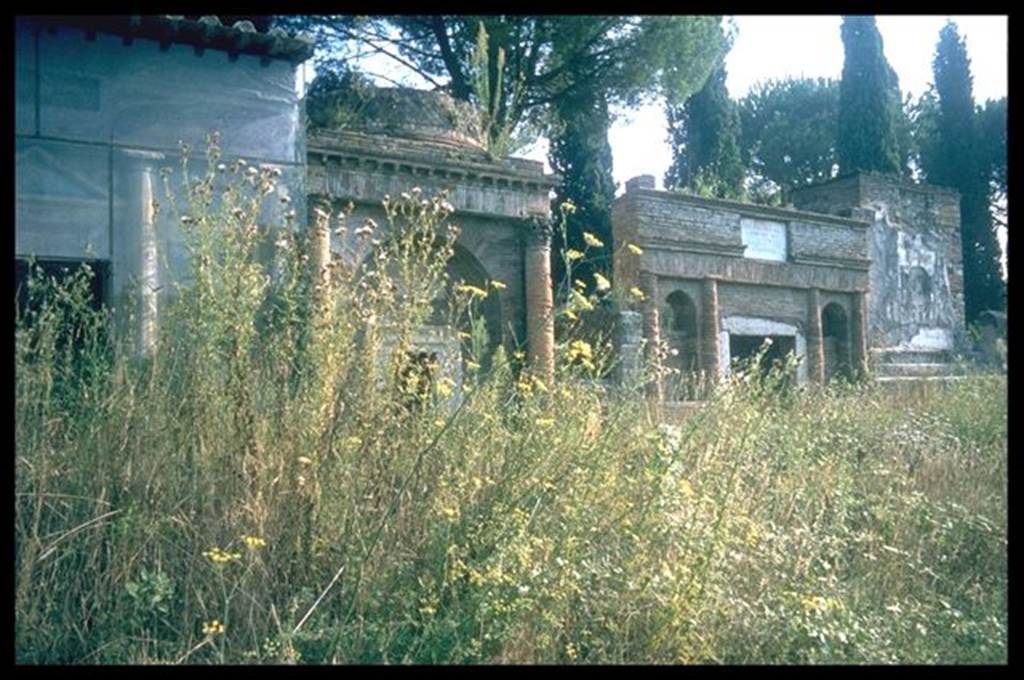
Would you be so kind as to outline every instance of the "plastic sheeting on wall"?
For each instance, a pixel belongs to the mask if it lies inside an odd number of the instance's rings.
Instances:
[[[200,144],[211,130],[220,130],[225,152],[269,161],[302,163],[297,145],[301,136],[295,67],[285,60],[270,60],[265,67],[255,55],[241,55],[233,62],[225,52],[208,49],[199,56],[191,45],[172,45],[164,52],[156,41],[140,39],[127,46],[117,37],[101,34],[88,41],[81,30],[62,29],[55,32],[43,31],[39,35],[40,123],[41,135],[177,152],[180,139],[192,145]]]
[[[36,133],[36,99],[37,93],[35,39],[32,27],[26,22],[19,20],[16,25],[15,56],[15,134],[31,135]]]
[[[113,159],[113,227],[112,232],[113,290],[120,294],[140,285],[158,289],[162,295],[172,292],[175,284],[187,284],[189,279],[189,256],[181,218],[189,214],[180,155],[128,149],[115,149]],[[304,170],[303,166],[271,165],[281,173],[273,193],[264,197],[259,222],[263,227],[281,227],[285,225],[284,215],[289,210],[295,209],[295,225],[305,225],[305,211],[303,189]],[[193,183],[204,176],[208,166],[204,158],[191,158],[188,164],[189,175]],[[216,196],[234,176],[226,169],[217,173],[218,180],[213,187]],[[154,198],[160,206],[153,215],[149,203]],[[166,170],[171,171],[166,186],[163,175]],[[229,167],[232,159],[225,159],[222,164]],[[167,185],[172,193],[167,197]]]
[[[41,257],[95,258],[106,259],[110,253],[110,190],[109,149],[105,147],[16,137],[15,146],[16,174],[15,179],[16,211],[15,248],[17,255],[35,255]]]

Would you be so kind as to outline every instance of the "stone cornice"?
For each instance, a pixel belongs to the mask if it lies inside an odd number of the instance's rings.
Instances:
[[[816,265],[852,269],[865,272],[869,270],[871,262],[868,258],[860,258],[835,257],[819,255],[791,255],[788,262],[796,264]]]
[[[633,189],[616,199],[615,203],[632,200],[655,199],[690,205],[706,209],[725,210],[738,213],[742,216],[758,217],[792,222],[796,221],[814,223],[835,224],[867,230],[870,226],[870,221],[840,217],[826,214],[786,208],[782,208],[718,199],[705,198],[679,192],[645,189]]]
[[[810,192],[820,187],[835,185],[857,183],[859,192],[862,184],[867,181],[900,189],[923,193],[940,194],[959,199],[959,193],[955,188],[931,184],[923,184],[895,175],[871,171],[863,171],[854,173],[845,174],[823,182],[798,187],[789,191],[789,195],[804,192]]]
[[[491,159],[485,153],[466,147],[441,143],[435,140],[421,140],[366,134],[348,131],[316,131],[309,134],[307,144],[309,160],[317,158],[326,165],[339,162],[377,171],[395,172],[403,167],[410,168],[417,174],[429,175],[441,179],[451,179],[474,182],[505,182],[514,186],[546,191],[558,185],[562,178],[555,174],[545,175],[542,163],[523,159]]]

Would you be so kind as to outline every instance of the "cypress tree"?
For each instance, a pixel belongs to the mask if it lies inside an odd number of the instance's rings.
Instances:
[[[669,104],[666,108],[673,161],[665,177],[665,187],[671,189],[686,188],[722,198],[740,198],[743,194],[744,169],[738,140],[741,128],[738,107],[729,97],[726,85],[726,71],[722,63],[711,74],[701,90],[681,104]]]
[[[929,182],[958,189],[961,196],[961,235],[965,288],[965,312],[968,323],[974,321],[983,310],[1005,308],[1005,284],[1000,274],[999,249],[990,211],[991,186],[973,98],[972,79],[965,43],[959,34],[956,25],[950,22],[941,30],[933,65],[934,78],[939,108],[936,129],[935,151],[923,169]]]
[[[565,273],[562,251],[568,248],[587,253],[587,260],[574,265],[574,277],[593,282],[593,271],[599,271],[609,278],[611,267],[612,237],[610,208],[616,188],[612,172],[612,152],[608,137],[611,116],[606,96],[596,88],[579,87],[552,107],[549,161],[554,171],[562,175],[562,183],[556,190],[556,196],[552,204],[552,214],[560,219],[562,202],[571,201],[575,206],[575,211],[567,215],[565,240],[556,229],[552,251],[552,274],[555,282],[561,282]],[[601,248],[586,245],[583,233],[590,232],[604,244]]]
[[[841,175],[857,171],[901,172],[901,154],[897,137],[898,118],[901,108],[897,76],[884,56],[882,39],[873,16],[849,16],[842,18],[841,33],[845,54],[845,58],[839,92],[838,130],[837,147]]]

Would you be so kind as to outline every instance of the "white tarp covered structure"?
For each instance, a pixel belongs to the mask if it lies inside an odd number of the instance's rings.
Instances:
[[[311,45],[281,32],[259,33],[247,21],[226,28],[211,16],[192,22],[179,17],[23,17],[16,19],[15,92],[16,224],[15,257],[49,260],[99,260],[109,264],[108,301],[115,302],[137,282],[154,291],[183,264],[183,234],[166,209],[153,215],[152,198],[162,199],[161,168],[180,168],[181,141],[192,147],[197,172],[203,171],[205,138],[218,130],[224,156],[281,169],[279,192],[294,198],[293,205],[301,211],[306,158],[298,65],[311,55]]]

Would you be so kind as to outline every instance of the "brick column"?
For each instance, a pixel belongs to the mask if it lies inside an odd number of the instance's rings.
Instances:
[[[852,369],[856,377],[861,378],[868,376],[867,318],[868,312],[866,297],[866,293],[860,292],[854,294],[852,308],[850,334],[850,356]]]
[[[524,262],[527,339],[529,364],[534,372],[549,385],[553,383],[554,367],[554,344],[553,295],[550,262],[552,228],[548,218],[535,216],[526,220]]]
[[[660,316],[658,307],[659,289],[656,274],[642,270],[639,275],[640,287],[644,295],[643,313],[643,334],[646,341],[645,353],[648,364],[654,372],[654,380],[648,384],[648,395],[659,403],[663,400],[664,395],[661,374],[661,358],[658,353],[661,342],[660,331]]]
[[[699,357],[699,364],[710,382],[716,382],[719,376],[720,366],[720,349],[719,336],[720,328],[717,280],[711,277],[704,279],[701,294],[701,305],[699,326],[701,333]]]
[[[820,296],[819,289],[813,288],[808,291],[808,306],[807,310],[808,318],[806,336],[806,357],[808,369],[808,380],[813,383],[824,384],[825,380],[825,361]]]

